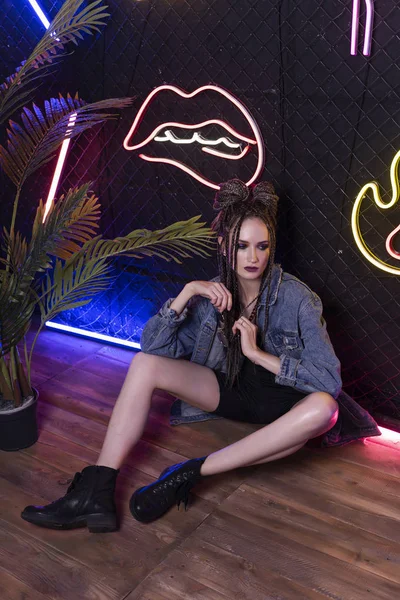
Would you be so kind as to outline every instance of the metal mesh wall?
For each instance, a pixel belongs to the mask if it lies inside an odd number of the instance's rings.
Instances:
[[[212,218],[213,191],[172,166],[149,164],[121,146],[140,105],[152,89],[167,82],[191,91],[210,82],[228,89],[246,105],[259,125],[265,141],[267,156],[263,179],[272,179],[280,196],[280,205],[277,259],[286,270],[306,282],[323,300],[329,332],[341,362],[345,389],[370,411],[400,417],[399,302],[399,277],[375,268],[358,252],[349,223],[354,200],[362,186],[373,180],[378,181],[386,202],[392,194],[388,168],[400,147],[399,98],[400,11],[395,0],[377,2],[371,56],[350,56],[351,0],[337,2],[249,0],[239,2],[167,0],[109,0],[109,24],[97,38],[87,38],[40,90],[39,96],[78,91],[87,102],[109,97],[135,96],[134,105],[117,120],[75,142],[63,177],[63,188],[91,179],[103,205],[102,232],[108,237],[124,234],[135,228],[161,228],[174,221],[201,214],[208,223]],[[175,294],[187,280],[215,276],[215,261],[191,259],[181,267],[156,260],[116,262],[117,279],[112,289],[86,307],[62,316],[59,321],[129,339],[137,340],[144,323],[168,296]],[[6,76],[39,38],[41,28],[27,2],[5,0],[2,24],[2,70]],[[152,127],[160,120],[204,119],[208,114],[242,125],[232,109],[211,96],[190,105],[160,101],[149,114],[147,126]],[[400,267],[400,262],[386,254],[385,237],[399,225],[399,207],[383,212],[371,200],[365,200],[360,223],[368,246],[389,264]],[[228,164],[190,155],[219,182],[234,176],[247,180],[254,163]],[[26,217],[30,216],[38,198],[38,182],[47,192],[53,166],[49,165],[25,192]],[[43,8],[52,15],[62,2],[43,1]],[[392,243],[400,251],[399,235]],[[365,30],[360,26],[360,48]]]

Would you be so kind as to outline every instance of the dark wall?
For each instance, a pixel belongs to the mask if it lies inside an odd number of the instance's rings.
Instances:
[[[135,228],[160,228],[172,222],[200,214],[210,223],[214,192],[173,167],[145,163],[135,153],[124,150],[121,144],[141,103],[153,88],[167,82],[191,91],[210,82],[228,89],[248,107],[261,128],[267,155],[263,179],[272,179],[280,196],[278,259],[286,270],[298,276],[322,297],[331,338],[341,362],[346,390],[371,411],[400,416],[400,363],[399,356],[400,310],[399,277],[378,269],[367,261],[357,249],[350,226],[351,210],[360,187],[373,180],[379,182],[385,201],[391,198],[389,167],[400,146],[399,101],[400,12],[395,0],[383,0],[377,4],[371,57],[362,56],[363,26],[360,31],[359,55],[350,57],[351,2],[283,1],[242,0],[235,3],[225,1],[108,1],[111,18],[100,36],[86,39],[49,80],[46,92],[78,92],[87,102],[115,96],[135,96],[133,106],[114,122],[75,143],[65,172],[64,187],[92,178],[103,207],[102,231],[109,237],[124,234]],[[122,337],[138,339],[143,323],[165,298],[177,291],[186,280],[215,275],[215,262],[193,258],[180,267],[156,261],[121,261],[116,264],[118,278],[113,290],[72,315],[64,315],[61,320]],[[144,125],[151,129],[158,119],[203,120],[211,113],[242,126],[233,109],[211,97],[189,105],[160,100]],[[366,199],[360,222],[368,244],[381,259],[400,269],[400,262],[386,254],[385,238],[399,223],[399,205],[385,212]],[[199,154],[193,147],[181,155],[222,181],[235,175],[245,180],[254,167],[254,156],[243,162],[227,165]],[[28,13],[25,23],[21,16],[7,33],[7,43],[13,42],[19,49],[1,57],[11,71],[29,32],[29,47],[41,32]],[[51,168],[41,173],[41,184],[47,191]],[[26,208],[30,209],[37,184],[30,184]],[[46,10],[54,15],[54,4],[42,2]],[[6,2],[8,16],[15,3]],[[400,252],[399,235],[393,245]]]

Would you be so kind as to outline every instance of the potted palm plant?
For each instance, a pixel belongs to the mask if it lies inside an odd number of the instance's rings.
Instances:
[[[136,230],[123,237],[107,240],[99,236],[100,203],[90,189],[90,182],[71,189],[48,206],[39,199],[30,237],[24,237],[16,228],[21,191],[28,177],[53,158],[64,139],[71,114],[77,114],[71,137],[75,137],[89,128],[115,116],[113,109],[121,109],[131,104],[131,99],[111,99],[87,104],[77,96],[53,98],[46,102],[44,110],[34,104],[32,108],[23,107],[36,85],[64,52],[65,46],[82,38],[82,33],[96,32],[108,16],[99,0],[81,9],[84,0],[67,0],[29,58],[0,87],[0,125],[22,109],[18,122],[9,121],[7,148],[0,145],[0,166],[15,186],[11,222],[1,233],[0,264],[0,450],[16,450],[30,446],[37,441],[36,406],[38,394],[31,384],[31,366],[36,340],[46,322],[63,311],[87,304],[95,294],[106,289],[112,279],[112,258],[122,254],[135,257],[154,256],[179,262],[193,254],[206,257],[213,242],[211,230],[199,221],[199,217],[175,223],[159,231]],[[40,322],[29,349],[26,337],[30,329],[35,311],[40,312]]]

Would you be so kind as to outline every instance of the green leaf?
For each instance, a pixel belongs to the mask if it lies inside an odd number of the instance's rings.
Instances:
[[[88,303],[96,293],[106,290],[109,286],[112,279],[111,274],[111,267],[103,260],[94,260],[86,262],[82,256],[75,264],[62,265],[61,261],[57,261],[54,270],[47,277],[42,286],[42,300],[44,308],[42,312],[42,322],[53,319],[56,315],[65,310],[69,310],[78,306],[82,306]]]
[[[25,238],[23,238],[19,232],[10,234],[6,228],[4,228],[3,232],[5,247],[5,249],[8,253],[9,259],[8,264],[6,260],[4,262],[9,265],[9,268],[14,272],[18,272],[22,266],[26,258],[27,252],[27,243]]]
[[[157,256],[167,260],[173,260],[179,263],[180,259],[195,255],[206,257],[210,255],[210,251],[215,245],[215,234],[211,229],[204,227],[204,223],[198,222],[200,217],[196,216],[188,220],[175,223],[161,230],[151,231],[143,229],[134,231],[123,237],[119,237],[113,240],[94,239],[84,245],[76,256],[71,257],[71,262],[84,255],[86,260],[111,258],[123,254],[136,257],[147,256]]]
[[[0,287],[0,330],[2,353],[7,353],[10,347],[22,339],[37,303],[36,286],[35,280],[38,274],[53,267],[53,258],[64,252],[65,261],[77,252],[84,244],[93,239],[97,230],[100,213],[97,197],[88,194],[89,183],[71,190],[52,207],[45,222],[43,224],[44,204],[40,201],[33,226],[32,237],[28,246],[18,233],[13,238],[6,230],[4,238],[6,249],[10,253],[9,272],[1,270]],[[69,237],[78,233],[82,240],[80,244],[74,243],[74,247],[68,247]]]
[[[65,46],[70,42],[77,44],[79,39],[83,39],[81,33],[92,34],[98,32],[100,27],[105,24],[104,20],[110,15],[104,11],[105,6],[101,4],[101,0],[96,0],[85,7],[81,8],[85,0],[66,0],[47,30],[28,58],[18,68],[14,74],[8,77],[0,87],[0,124],[6,121],[22,104],[34,89],[34,82],[38,79],[42,79],[52,65],[61,57],[65,55]]]
[[[7,148],[0,145],[0,165],[17,188],[21,188],[27,178],[38,169],[54,158],[59,147],[66,138],[73,138],[92,127],[118,116],[109,109],[123,109],[131,104],[132,98],[115,98],[87,104],[76,95],[73,99],[68,93],[66,98],[60,95],[45,102],[44,111],[34,104],[31,110],[25,106],[20,116],[21,124],[10,120],[7,132]],[[77,114],[73,127],[69,126],[69,121],[72,114]]]

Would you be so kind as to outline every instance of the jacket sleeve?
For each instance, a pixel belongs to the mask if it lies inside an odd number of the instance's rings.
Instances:
[[[174,298],[170,298],[161,308],[157,314],[148,320],[143,330],[141,338],[141,348],[143,352],[173,358],[181,358],[192,354],[199,329],[201,321],[199,310],[199,303],[191,300],[179,316],[171,307]]]
[[[317,391],[323,391],[328,393],[336,399],[341,391],[342,386],[340,362],[335,353],[326,328],[326,323],[322,315],[322,303],[318,295],[314,294],[312,298],[304,300],[299,310],[299,329],[304,348],[300,359],[294,358],[284,354],[280,355],[281,365],[280,371],[274,380],[280,384],[294,387],[302,391],[310,393]]]

